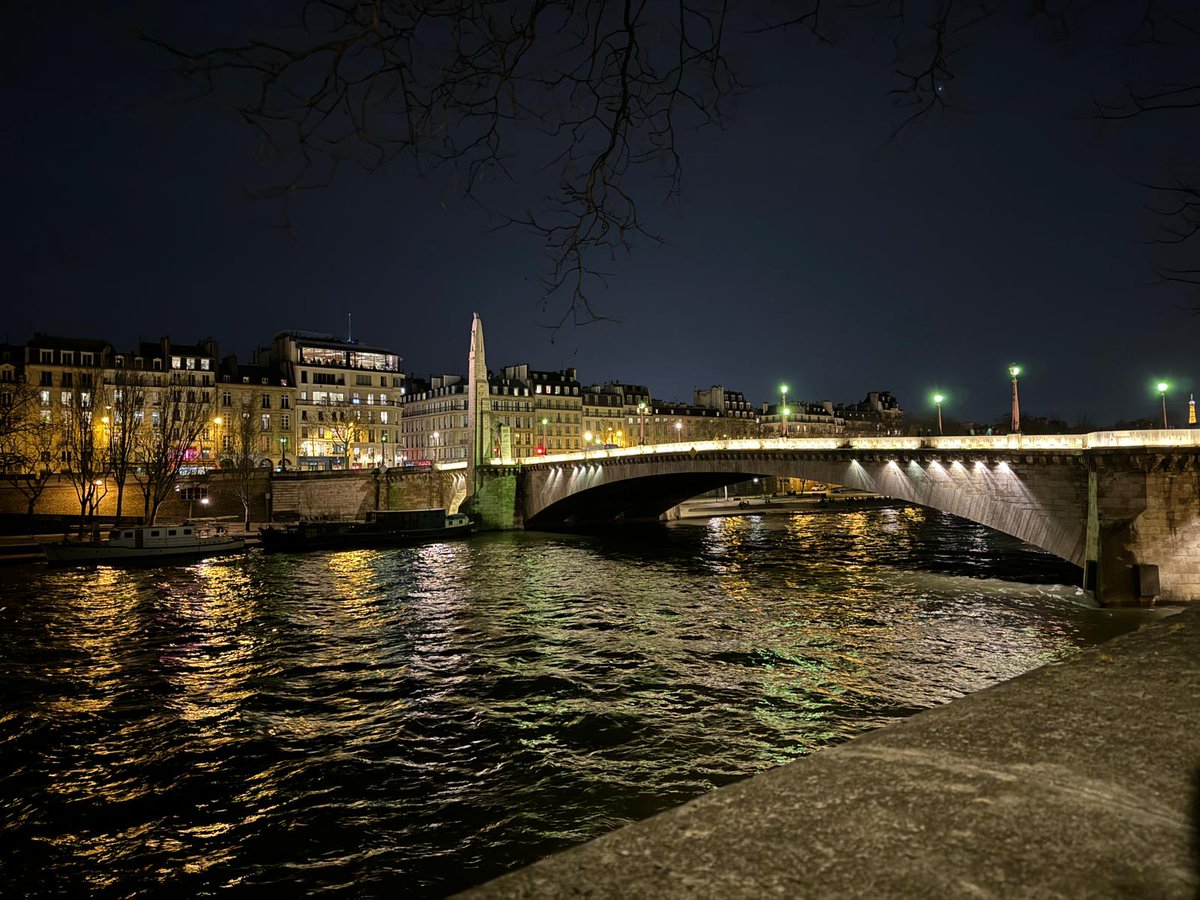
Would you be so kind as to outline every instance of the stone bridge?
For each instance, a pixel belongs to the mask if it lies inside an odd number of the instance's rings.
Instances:
[[[610,523],[654,520],[687,498],[756,476],[794,477],[851,487],[942,510],[1015,536],[1082,567],[1083,585],[1105,604],[1200,600],[1200,430],[1164,430],[1053,436],[1018,435],[923,438],[832,438],[741,440],[660,445],[529,458],[510,466],[495,460],[478,468],[474,510],[486,526],[554,530]]]

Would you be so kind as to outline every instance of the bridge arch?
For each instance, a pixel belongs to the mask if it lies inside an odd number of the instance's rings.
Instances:
[[[947,512],[1009,534],[1080,566],[1085,565],[1089,477],[1078,452],[1001,456],[937,450],[889,453],[863,452],[854,449],[761,451],[753,450],[682,450],[677,453],[547,462],[525,467],[522,511],[526,528],[552,530],[617,522],[657,520],[664,512],[693,496],[754,477],[788,477],[844,485]]]

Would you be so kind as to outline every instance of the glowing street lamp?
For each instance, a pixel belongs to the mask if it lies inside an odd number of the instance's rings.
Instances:
[[[782,418],[782,436],[786,438],[788,436],[787,421],[788,410],[786,404],[786,398],[789,386],[785,383],[780,385]]]
[[[683,423],[681,419],[676,421],[674,426],[676,430],[677,434],[677,442],[681,440],[681,432],[683,427]]]
[[[1162,427],[1165,429],[1169,428],[1166,403],[1166,393],[1169,388],[1169,384],[1165,382],[1159,382],[1156,386],[1161,398],[1162,420]]]
[[[638,403],[639,419],[639,445],[645,445],[644,430],[645,416],[647,405],[643,400]]]
[[[435,430],[431,435],[431,441],[430,445],[432,449],[432,453],[431,455],[434,462],[436,462],[437,456],[437,448],[441,445],[439,444],[440,436],[440,432]]]
[[[584,444],[583,449],[585,458],[590,447],[593,438],[593,434],[590,430],[584,432],[583,437]]]
[[[1015,433],[1019,433],[1020,427],[1020,417],[1018,391],[1018,376],[1022,370],[1017,364],[1011,364],[1008,370],[1011,378],[1012,391],[1011,430]]]
[[[942,408],[942,404],[945,397],[939,393],[933,396],[933,399],[936,405],[937,411],[937,426],[939,436],[943,435]]]
[[[782,428],[782,433],[785,438],[788,434],[788,417],[791,411],[789,407],[784,406],[781,408]]]
[[[549,423],[548,417],[542,417],[540,421],[542,428],[542,439],[539,448],[538,455],[544,455],[548,452],[547,439],[547,427]]]
[[[213,419],[213,423],[216,427],[214,439],[214,455],[218,460],[218,469],[219,467],[219,458],[221,454],[221,428],[223,421],[222,417],[218,415]]]

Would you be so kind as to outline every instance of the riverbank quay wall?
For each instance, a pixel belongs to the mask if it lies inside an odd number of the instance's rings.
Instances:
[[[457,511],[468,491],[464,469],[444,470],[422,467],[397,468],[376,471],[368,470],[274,473],[271,480],[272,520],[280,521],[314,518],[363,519],[369,511],[384,509],[421,509],[444,508],[451,512]]]
[[[362,518],[373,509],[404,509],[445,508],[455,512],[468,493],[465,471],[411,467],[372,471],[269,472],[265,468],[250,484],[250,521],[293,521],[303,518]],[[232,477],[216,472],[184,477],[159,511],[159,520],[166,522],[194,519],[242,521],[245,510],[235,490]],[[48,482],[35,507],[34,528],[45,532],[77,525],[80,508],[74,489],[66,478],[56,475]],[[0,522],[9,533],[28,531],[27,498],[9,483],[0,485]],[[122,517],[131,521],[143,515],[143,493],[133,480],[126,483]],[[112,521],[116,512],[116,484],[108,479],[95,514],[103,521]]]
[[[212,474],[204,476],[191,476],[179,481],[179,491],[173,491],[159,509],[159,521],[175,522],[190,518],[242,521],[244,508],[228,476]],[[34,508],[34,530],[53,531],[78,525],[80,506],[75,490],[67,478],[56,473],[47,483]],[[0,482],[0,521],[6,534],[28,533],[27,498],[10,483]],[[267,520],[270,488],[270,473],[265,469],[251,481],[250,514],[251,521]],[[136,520],[144,515],[144,495],[132,477],[125,485],[122,513],[123,520]],[[111,477],[98,492],[99,502],[95,513],[103,523],[112,521],[116,516],[117,485]],[[196,494],[202,494],[208,502],[202,503]],[[191,494],[196,487],[203,490]]]
[[[622,451],[597,451],[524,461],[521,478],[522,519],[528,528],[549,530],[588,527],[624,521],[652,521],[687,498],[753,477],[787,477],[843,485],[944,511],[1018,537],[1081,567],[1081,584],[1107,605],[1200,601],[1200,431],[1168,431],[1148,434],[1105,433],[1028,438],[1016,435],[991,438],[786,439],[665,445]]]
[[[1074,656],[726,787],[460,894],[463,898],[640,897],[1146,897],[1194,899],[1200,891],[1200,652],[1200,607],[1192,607]]]

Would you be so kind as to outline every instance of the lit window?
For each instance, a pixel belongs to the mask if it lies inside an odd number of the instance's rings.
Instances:
[[[171,369],[181,369],[181,358],[177,356],[171,356]]]

